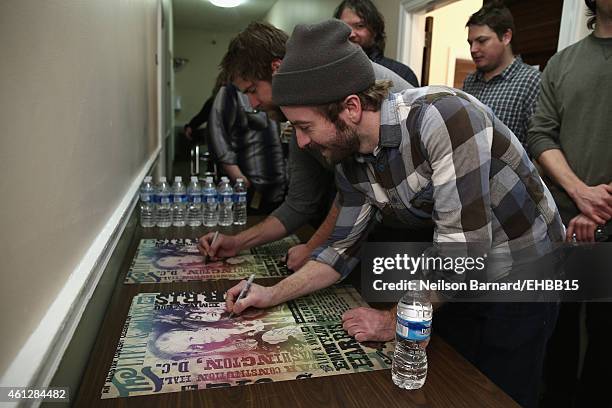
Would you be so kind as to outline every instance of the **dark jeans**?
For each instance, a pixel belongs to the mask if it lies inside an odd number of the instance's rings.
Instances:
[[[612,407],[612,397],[609,387],[609,372],[612,365],[612,351],[610,347],[610,340],[612,336],[611,318],[612,314],[612,303],[582,302],[562,303],[557,325],[551,338],[546,359],[545,380],[545,391],[541,406],[546,408],[581,407]],[[580,316],[582,307],[584,307],[586,316],[585,324],[588,344],[581,373],[578,376],[578,369],[580,350]]]
[[[547,342],[553,330],[558,312],[558,303],[448,303],[434,313],[433,330],[442,337],[470,362],[522,406],[530,408],[538,406],[539,387]]]

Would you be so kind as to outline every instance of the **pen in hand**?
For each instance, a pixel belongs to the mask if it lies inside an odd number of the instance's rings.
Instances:
[[[218,236],[219,232],[220,231],[216,230],[210,245],[211,248],[213,246]],[[209,259],[209,255],[207,253],[204,258],[204,264],[206,264],[207,263]]]
[[[235,302],[234,301],[234,305],[244,297],[247,293],[254,279],[255,275],[256,274],[251,274],[246,284],[239,294],[239,295]],[[229,319],[233,318],[234,312],[232,311],[229,316]]]

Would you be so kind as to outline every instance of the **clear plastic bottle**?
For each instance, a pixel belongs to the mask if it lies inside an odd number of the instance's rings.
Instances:
[[[189,186],[187,190],[188,199],[187,222],[188,225],[194,227],[200,226],[202,223],[202,191],[197,176],[191,176],[191,181]]]
[[[173,203],[172,206],[172,225],[174,226],[181,227],[186,225],[187,199],[186,189],[181,176],[176,176],[174,182],[172,190]]]
[[[157,186],[156,197],[156,225],[159,227],[167,227],[171,226],[172,222],[171,205],[171,192],[169,184],[168,184],[165,176],[161,176],[159,181],[159,185]]]
[[[421,281],[411,281],[409,291],[400,299],[397,309],[396,344],[392,366],[392,380],[398,387],[406,389],[417,389],[422,387],[425,382],[428,368],[425,347],[431,334],[432,312],[433,311],[428,291],[422,289]]]
[[[203,200],[204,210],[203,208],[204,225],[208,227],[216,226],[218,222],[219,213],[217,192],[212,177],[206,177],[204,186],[203,191]]]
[[[241,178],[237,178],[233,191],[234,191],[233,216],[233,223],[236,225],[245,225],[247,221],[247,189],[243,179]]]
[[[233,191],[231,186],[227,177],[222,177],[218,187],[219,205],[219,219],[218,224],[221,226],[228,226],[232,225],[233,221]]]
[[[140,225],[146,228],[150,227],[154,227],[156,223],[155,216],[155,189],[153,185],[151,176],[146,176],[141,186],[140,191]]]

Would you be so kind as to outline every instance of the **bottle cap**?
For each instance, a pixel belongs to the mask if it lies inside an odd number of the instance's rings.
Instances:
[[[182,177],[180,176],[175,176],[174,181],[177,182],[182,182]]]
[[[159,179],[160,182],[162,183],[167,181],[166,177],[165,176],[161,176]]]
[[[210,177],[206,177],[205,180],[206,183],[211,183],[213,182],[213,178],[209,176]]]
[[[240,177],[238,178],[236,178],[236,182],[239,183],[237,182],[242,182],[240,183],[244,182],[244,179]]]
[[[150,182],[152,181],[152,177],[151,176],[147,176],[144,178],[144,182]]]
[[[196,176],[191,176],[190,180],[192,181],[190,182],[196,182],[198,181],[198,177]]]

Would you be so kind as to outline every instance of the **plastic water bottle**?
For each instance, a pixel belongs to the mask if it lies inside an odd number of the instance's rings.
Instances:
[[[197,176],[191,176],[191,181],[189,186],[187,190],[188,200],[187,223],[189,226],[196,227],[202,225],[202,191]]]
[[[151,176],[146,176],[141,186],[140,191],[140,225],[143,227],[155,227],[155,189],[153,185]]]
[[[424,385],[427,374],[427,358],[425,350],[425,345],[431,334],[432,308],[428,292],[421,289],[420,281],[411,281],[409,291],[400,299],[397,309],[396,344],[392,366],[392,380],[398,387],[406,389],[418,389]]]
[[[237,178],[234,188],[233,219],[234,219],[233,223],[236,225],[245,225],[247,221],[247,189],[243,179],[241,178]]]
[[[160,177],[160,178],[156,193],[156,225],[159,227],[167,227],[171,226],[172,222],[171,213],[171,194],[170,187],[166,180],[165,176]]]
[[[222,177],[218,187],[219,203],[219,220],[218,224],[221,226],[228,226],[232,225],[233,221],[233,191],[231,186],[227,177]]]
[[[203,203],[204,207],[203,211],[204,213],[204,225],[208,227],[217,226],[219,214],[217,192],[212,177],[206,177],[204,186],[203,191]]]
[[[174,226],[181,227],[186,225],[187,199],[186,189],[181,176],[176,176],[174,182],[172,190],[173,201],[172,208],[172,225]]]

